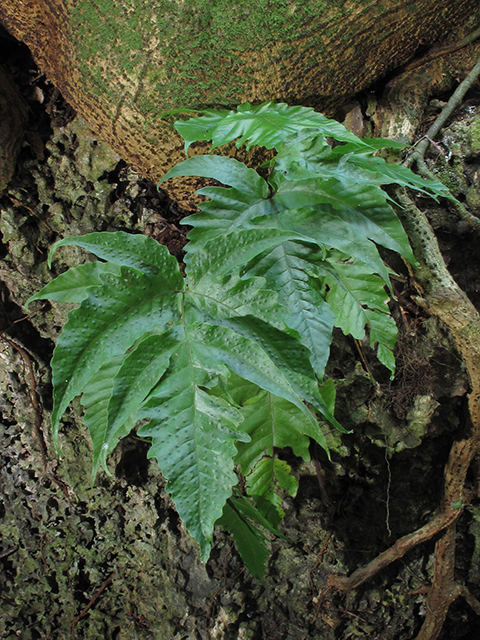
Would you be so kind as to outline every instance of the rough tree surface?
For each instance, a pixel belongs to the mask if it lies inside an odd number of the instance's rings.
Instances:
[[[170,109],[233,106],[248,101],[282,100],[290,104],[312,105],[331,113],[351,96],[409,60],[419,48],[447,38],[458,39],[461,28],[478,10],[478,0],[313,0],[298,2],[291,0],[154,0],[1,0],[0,19],[11,33],[29,46],[37,63],[66,99],[117,152],[143,175],[155,180],[181,158],[181,142],[159,115]]]
[[[338,418],[351,435],[328,434],[333,459],[329,463],[319,450],[312,452],[319,463],[299,464],[287,450],[284,454],[300,480],[298,498],[285,497],[284,533],[291,541],[276,540],[264,583],[246,573],[230,539],[218,530],[211,559],[203,566],[196,546],[175,513],[157,466],[145,458],[146,445],[132,437],[123,440],[110,460],[111,477],[102,474],[90,488],[90,451],[77,402],[67,415],[61,432],[62,458],[55,454],[49,437],[49,412],[52,406],[49,360],[66,315],[64,307],[45,302],[27,311],[24,302],[46,282],[86,256],[70,246],[57,254],[51,273],[45,264],[49,248],[60,237],[100,230],[140,231],[162,242],[181,259],[186,229],[178,224],[188,203],[174,203],[117,156],[63,100],[36,70],[22,48],[0,37],[0,62],[17,88],[13,100],[28,101],[28,122],[17,120],[26,142],[19,155],[15,172],[0,201],[0,442],[0,635],[1,639],[110,640],[406,640],[417,637],[428,607],[427,594],[434,570],[434,541],[422,545],[348,594],[319,599],[332,574],[348,574],[430,520],[441,499],[444,465],[452,444],[465,429],[470,381],[445,326],[418,305],[418,284],[403,265],[395,265],[402,275],[393,283],[398,301],[395,312],[400,335],[397,353],[397,374],[393,384],[365,346],[362,363],[354,342],[337,335],[327,372],[337,382]],[[480,53],[479,44],[439,59],[354,97],[345,110],[361,134],[401,135],[412,142],[438,114],[455,78],[461,79]],[[431,154],[437,173],[476,216],[480,218],[480,100],[477,86],[438,137],[439,149]],[[480,310],[479,243],[477,236],[447,208],[418,197],[415,204],[428,213],[451,272],[475,305]],[[469,478],[472,500],[457,523],[456,576],[480,600],[480,511],[477,468]],[[57,12],[55,1],[15,4],[18,30],[23,20],[19,7],[37,10],[38,23],[29,36],[34,41],[51,29],[50,43],[59,38],[58,24],[71,12],[100,3],[64,3],[64,13]],[[478,636],[479,618],[460,599],[450,610],[440,640],[469,640]],[[195,8],[186,2],[168,4],[195,17]],[[180,54],[192,40],[170,41]],[[91,121],[99,130],[113,136],[105,121]],[[359,11],[380,4],[349,3]],[[88,104],[80,97],[75,106]]]

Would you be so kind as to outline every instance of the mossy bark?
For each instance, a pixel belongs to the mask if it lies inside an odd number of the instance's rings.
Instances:
[[[446,38],[457,39],[478,11],[477,0],[350,0],[295,2],[291,0],[197,0],[193,1],[165,0],[52,0],[43,3],[37,0],[3,0],[0,6],[0,19],[12,34],[30,47],[38,64],[66,98],[119,154],[142,174],[156,180],[181,158],[181,142],[171,127],[171,118],[163,121],[162,114],[172,109],[233,106],[246,101],[283,100],[290,104],[312,105],[330,113],[354,94],[409,60],[418,48]]]
[[[328,434],[333,459],[300,465],[288,451],[284,453],[301,483],[297,499],[285,495],[286,518],[282,529],[289,541],[275,540],[265,581],[256,581],[245,571],[230,539],[218,530],[211,561],[200,564],[198,549],[175,514],[159,469],[145,457],[145,445],[133,437],[123,440],[110,461],[111,477],[103,475],[90,487],[90,450],[78,403],[74,403],[61,428],[61,458],[52,448],[49,436],[49,412],[52,402],[48,362],[67,312],[58,304],[25,309],[25,300],[52,277],[45,263],[49,247],[60,237],[98,230],[124,230],[147,233],[162,239],[172,221],[150,194],[148,185],[78,119],[55,124],[46,146],[47,161],[36,160],[25,147],[17,165],[21,168],[1,202],[2,261],[0,265],[0,366],[1,454],[0,477],[0,636],[7,640],[66,639],[253,640],[268,638],[279,640],[332,640],[416,637],[429,605],[425,594],[435,569],[433,547],[425,544],[345,597],[335,597],[328,602],[318,597],[333,573],[349,573],[428,521],[440,502],[445,461],[453,441],[465,424],[465,406],[469,383],[461,358],[444,327],[415,303],[405,270],[396,313],[400,332],[397,378],[393,387],[367,347],[364,354],[378,384],[364,371],[353,343],[337,335],[328,369],[338,388],[338,416],[351,435]],[[479,598],[480,506],[474,500],[458,524],[457,573]],[[479,164],[475,138],[480,112],[469,105],[458,117],[467,132],[453,149],[453,165],[465,174],[459,187],[468,189]],[[473,294],[478,287],[477,240],[451,221],[447,241],[459,238],[450,260],[458,259]],[[478,619],[463,607],[448,614],[443,639],[470,638]],[[458,345],[469,367],[478,365],[478,335],[474,330]],[[57,253],[52,270],[55,275],[85,257],[74,248]],[[432,217],[449,214],[443,208],[421,201]],[[446,311],[454,317],[459,308],[446,296]]]

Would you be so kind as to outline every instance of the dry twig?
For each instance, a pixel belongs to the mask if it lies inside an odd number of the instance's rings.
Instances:
[[[99,598],[103,592],[109,585],[112,581],[114,577],[115,573],[113,572],[101,585],[95,593],[89,602],[80,613],[72,622],[71,629],[73,634],[75,628],[79,621],[86,615],[89,610],[96,602]]]
[[[415,163],[419,171],[425,178],[436,180],[437,178],[428,167],[425,161],[425,154],[429,145],[445,124],[451,115],[461,104],[467,92],[480,75],[480,58],[473,69],[457,88],[442,111],[436,119],[425,135],[416,146],[415,150],[407,157],[406,164],[410,166]],[[478,233],[480,233],[480,220],[471,214],[461,202],[455,201],[454,205],[459,216],[464,220]]]

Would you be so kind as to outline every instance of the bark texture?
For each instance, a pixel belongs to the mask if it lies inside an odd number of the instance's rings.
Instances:
[[[387,3],[376,0],[314,0],[299,3],[292,0],[245,0],[240,3],[229,0],[155,0],[22,0],[4,0],[0,7],[0,19],[11,33],[29,46],[38,64],[71,104],[84,116],[97,133],[141,173],[155,180],[182,158],[180,139],[160,116],[166,111],[180,107],[231,106],[247,101],[283,100],[291,104],[310,104],[331,113],[350,96],[409,60],[420,47],[448,37],[456,41],[466,20],[478,11],[478,0],[392,0]]]
[[[8,75],[0,65],[0,112],[1,116],[0,121],[0,194],[2,194],[14,172],[16,160],[22,144],[24,136],[24,129],[27,117],[27,105],[19,93],[17,88]]]

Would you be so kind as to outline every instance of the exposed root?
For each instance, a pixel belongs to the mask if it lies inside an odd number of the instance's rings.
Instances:
[[[358,569],[350,576],[334,575],[330,576],[328,583],[328,587],[338,592],[345,593],[358,587],[390,564],[403,557],[406,553],[420,544],[427,541],[440,532],[452,525],[457,519],[462,511],[451,509],[447,512],[438,514],[429,522],[419,529],[397,540],[393,546],[380,554],[373,560],[369,563]]]
[[[454,579],[456,522],[469,500],[465,490],[465,484],[467,472],[479,450],[480,440],[480,317],[476,309],[448,272],[432,228],[423,212],[418,209],[404,191],[398,190],[396,195],[403,208],[399,213],[419,264],[415,271],[416,277],[425,294],[417,299],[417,303],[442,321],[448,329],[465,364],[470,380],[470,392],[468,396],[469,424],[453,443],[444,472],[444,488],[442,501],[436,514],[431,521],[416,531],[397,540],[394,545],[348,577],[337,575],[330,576],[327,589],[316,599],[321,601],[332,591],[345,593],[357,587],[413,548],[437,535],[442,534],[435,546],[433,580],[427,592],[425,619],[416,640],[436,640],[441,632],[450,606],[461,595],[476,613],[480,616],[480,604],[465,586],[457,584]],[[433,138],[460,102],[468,89],[480,74],[480,59],[470,74],[453,95],[448,104],[427,134],[427,138]],[[424,160],[424,155],[429,143],[426,138],[419,145],[411,157],[421,172],[431,176]],[[480,232],[480,221],[467,212],[473,227]]]

